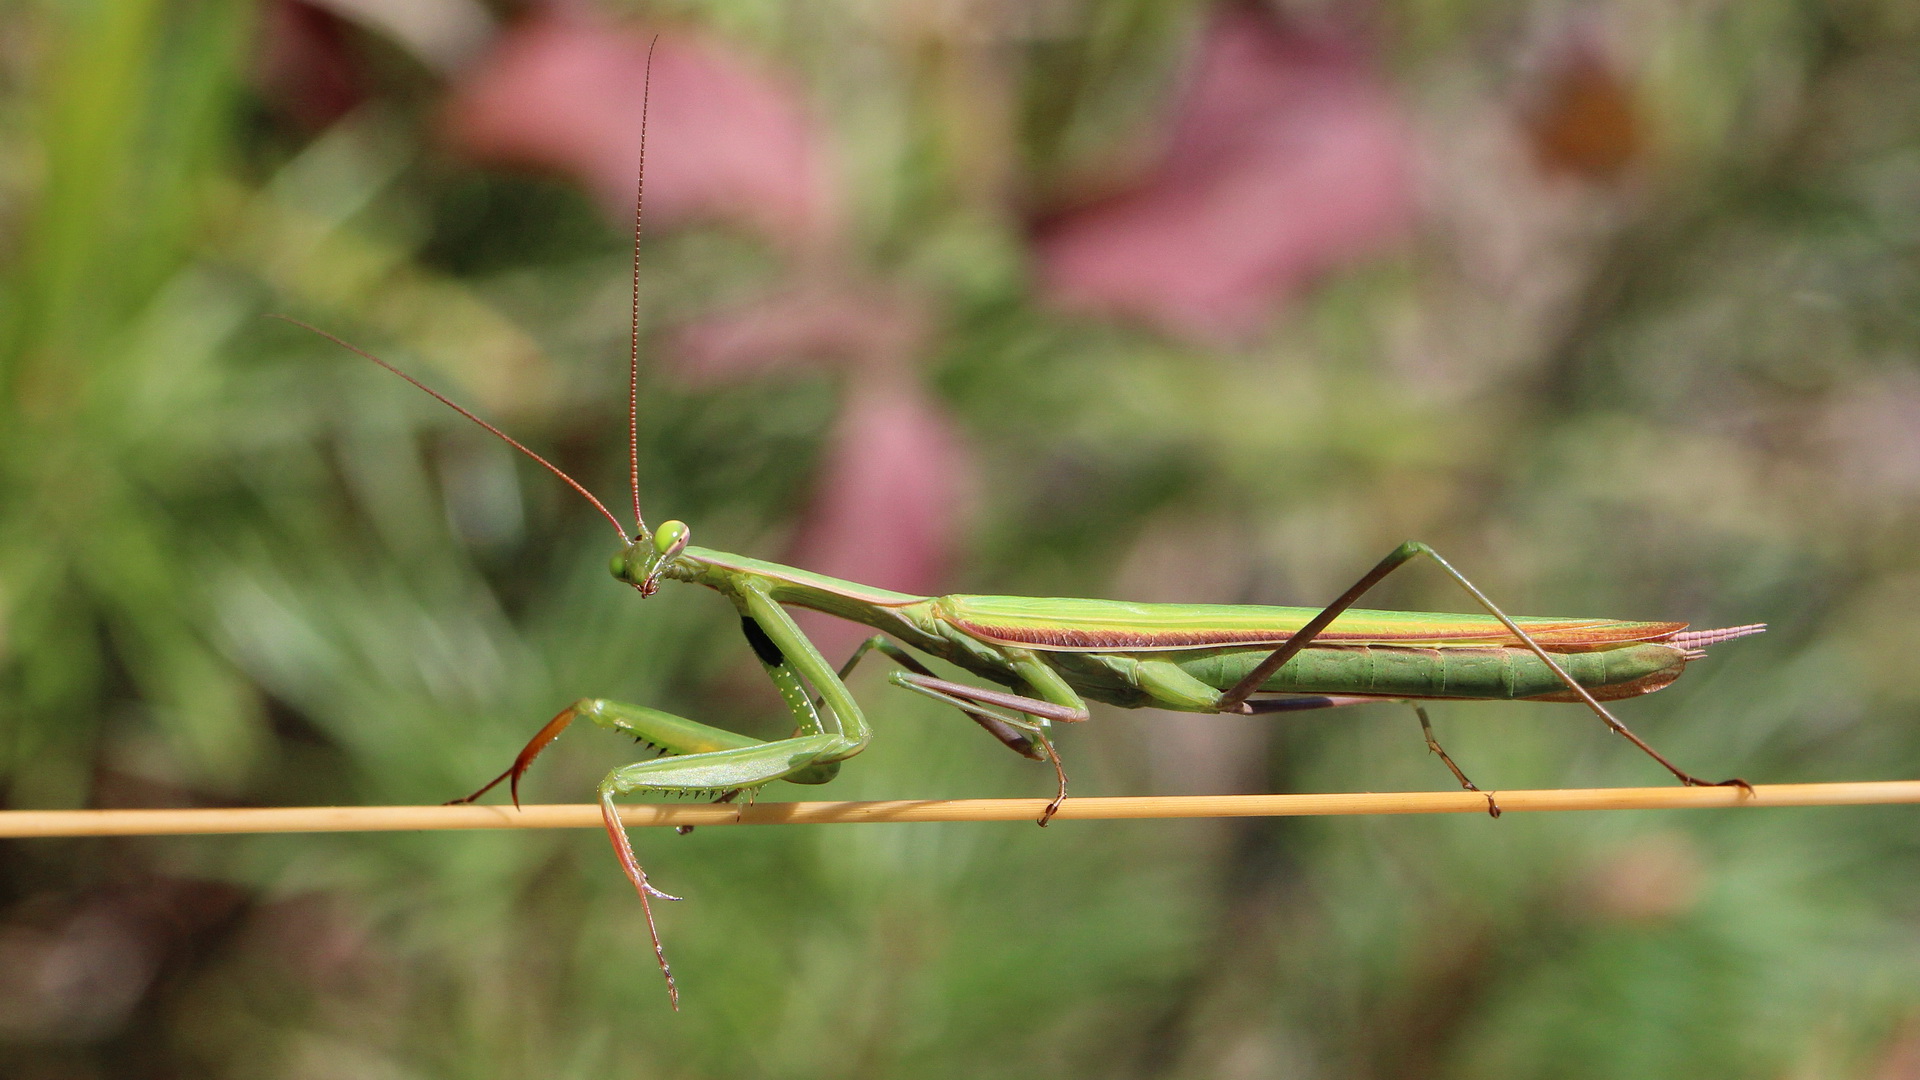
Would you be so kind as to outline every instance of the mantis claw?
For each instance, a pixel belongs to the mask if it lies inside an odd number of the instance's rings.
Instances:
[[[1036,733],[1045,752],[1055,769],[1058,786],[1054,797],[1045,808],[1035,823],[1043,828],[1047,826],[1059,810],[1067,796],[1068,780],[1059,753],[1043,730]]]
[[[1733,778],[1716,782],[1705,781],[1690,775],[1683,778],[1685,786],[1714,787],[1739,787],[1746,797],[1751,797],[1755,795],[1753,787],[1749,782],[1741,778]]]
[[[588,702],[584,699],[562,710],[538,731],[521,750],[511,766],[470,795],[449,801],[442,805],[456,805],[471,804],[503,781],[508,781],[512,803],[518,810],[521,805],[518,796],[518,782],[541,752],[562,733],[581,712],[582,706]]]

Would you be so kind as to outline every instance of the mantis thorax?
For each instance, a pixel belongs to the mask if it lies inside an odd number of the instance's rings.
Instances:
[[[685,548],[690,538],[690,528],[683,521],[671,520],[661,524],[658,529],[650,533],[645,529],[612,558],[609,569],[615,577],[636,587],[644,597],[656,592],[658,580]]]

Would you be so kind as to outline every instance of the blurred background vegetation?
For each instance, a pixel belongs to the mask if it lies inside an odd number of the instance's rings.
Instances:
[[[605,579],[606,525],[568,491],[399,381],[263,312],[300,315],[381,353],[487,414],[621,505],[629,206],[641,54],[658,33],[642,289],[643,491],[651,515],[692,521],[698,542],[907,589],[1307,604],[1326,601],[1403,538],[1428,539],[1514,611],[1773,625],[1623,715],[1693,771],[1773,782],[1920,776],[1911,652],[1920,648],[1920,8],[1895,0],[1398,0],[1209,6],[1196,0],[492,6],[460,1],[23,0],[0,8],[0,790],[8,807],[439,802],[494,774],[553,710],[584,693],[645,702],[756,734],[780,729],[778,705],[714,596],[670,588],[646,604]],[[51,841],[0,844],[0,1073],[10,1077],[356,1076],[1920,1077],[1920,832],[1909,809],[1482,818],[736,829],[638,837],[651,872],[687,901],[661,913],[688,1008],[668,1013],[635,902],[597,833]],[[1446,788],[1403,708],[1272,721],[1104,711],[1060,738],[1080,794]],[[1051,775],[866,672],[856,683],[880,731],[829,798],[1045,795]],[[1454,756],[1490,787],[1662,783],[1658,768],[1570,706],[1454,705],[1435,717]],[[578,801],[630,748],[582,730],[541,760],[530,798]],[[1377,606],[1467,608],[1433,573],[1389,586]],[[831,652],[854,637],[813,622]]]

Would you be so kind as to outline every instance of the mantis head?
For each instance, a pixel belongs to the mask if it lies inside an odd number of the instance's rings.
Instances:
[[[661,524],[651,535],[644,531],[613,557],[609,568],[616,578],[637,587],[642,596],[651,596],[657,589],[658,579],[686,547],[690,538],[690,528],[683,521],[671,520]]]

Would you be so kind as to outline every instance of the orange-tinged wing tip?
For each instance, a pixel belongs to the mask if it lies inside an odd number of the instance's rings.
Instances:
[[[1728,641],[1760,634],[1766,630],[1766,624],[1750,624],[1741,626],[1719,629],[1679,632],[1661,643],[1691,651],[1696,651]]]

